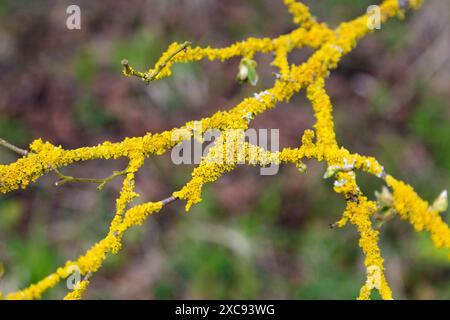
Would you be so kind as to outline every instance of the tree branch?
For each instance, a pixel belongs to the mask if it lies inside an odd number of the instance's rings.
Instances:
[[[12,144],[1,138],[0,139],[0,145],[20,155],[24,156],[28,155],[29,152],[26,150],[20,148]]]
[[[167,64],[169,62],[178,54],[183,51],[187,50],[187,48],[192,42],[187,41],[182,44],[172,53],[165,59],[151,72],[142,72],[134,70],[129,64],[128,59],[123,59],[121,62],[124,68],[123,73],[128,76],[134,76],[138,77],[147,82],[147,84],[154,80],[162,70]]]

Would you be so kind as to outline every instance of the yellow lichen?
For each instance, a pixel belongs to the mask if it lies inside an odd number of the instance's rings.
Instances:
[[[346,211],[336,225],[343,228],[348,221],[355,226],[360,236],[359,244],[364,254],[367,278],[360,291],[359,299],[369,299],[372,289],[377,289],[383,299],[393,299],[384,272],[383,260],[378,243],[378,232],[372,226],[371,216],[378,210],[376,204],[363,195],[357,184],[355,170],[361,170],[382,179],[393,189],[394,206],[401,218],[409,221],[417,231],[428,230],[436,247],[450,248],[450,230],[436,210],[431,210],[427,203],[418,196],[411,187],[386,174],[384,169],[375,158],[352,153],[338,144],[335,133],[331,101],[325,90],[325,79],[338,64],[342,57],[353,49],[360,38],[372,31],[367,24],[367,14],[348,22],[341,23],[334,31],[323,23],[318,23],[304,4],[293,0],[283,0],[299,27],[290,33],[274,38],[251,38],[220,49],[212,48],[191,47],[189,43],[173,43],[148,72],[137,72],[124,60],[124,75],[138,77],[147,82],[164,78],[171,75],[172,66],[177,63],[198,61],[204,58],[223,61],[236,56],[251,60],[255,53],[274,53],[272,64],[280,70],[273,87],[244,100],[229,111],[219,111],[210,117],[187,123],[181,127],[155,134],[149,133],[142,137],[127,138],[120,142],[113,143],[108,141],[96,146],[67,150],[39,139],[32,142],[26,155],[12,164],[0,166],[0,193],[6,193],[19,188],[25,188],[44,174],[77,162],[99,159],[129,158],[129,162],[120,194],[116,201],[116,210],[107,235],[76,260],[67,262],[47,277],[23,290],[6,295],[6,299],[40,299],[42,294],[70,275],[75,266],[82,275],[90,275],[96,272],[110,253],[116,254],[120,250],[123,234],[133,226],[142,224],[148,216],[161,210],[167,201],[151,202],[131,206],[131,202],[139,196],[135,191],[135,175],[142,166],[145,159],[152,155],[161,155],[181,142],[193,138],[201,142],[202,134],[209,129],[218,129],[221,134],[197,168],[193,170],[191,180],[183,187],[174,193],[170,201],[177,199],[186,200],[186,211],[201,200],[202,189],[205,184],[213,182],[240,164],[263,166],[271,164],[295,164],[301,172],[305,172],[304,158],[314,158],[328,164],[324,177],[334,179],[334,191],[343,195],[347,203]],[[302,89],[307,89],[307,97],[311,102],[316,120],[314,130],[305,130],[297,148],[286,148],[277,152],[272,152],[246,142],[241,144],[239,139],[254,118],[281,102],[285,102]],[[306,46],[318,49],[305,63],[298,65],[289,63],[288,55],[292,50]],[[382,23],[391,17],[402,15],[405,8],[400,8],[398,0],[385,0],[380,6]],[[74,290],[66,295],[65,299],[80,299],[90,281],[85,278]],[[419,7],[421,0],[410,0],[409,5],[413,8]],[[238,129],[234,134],[230,129]]]
[[[64,300],[80,300],[82,297],[82,295],[87,288],[90,282],[88,280],[84,280],[79,282],[74,290],[66,295],[64,298]]]

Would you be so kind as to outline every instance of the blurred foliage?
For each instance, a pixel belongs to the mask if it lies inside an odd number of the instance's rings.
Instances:
[[[446,169],[450,171],[450,128],[449,124],[450,118],[450,112],[443,101],[438,97],[431,95],[426,95],[418,105],[412,116],[410,124],[411,128],[420,140],[421,139],[430,150],[436,163]]]

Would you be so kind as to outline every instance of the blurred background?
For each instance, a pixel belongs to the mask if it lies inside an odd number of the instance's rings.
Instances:
[[[221,1],[217,0],[42,1],[0,0],[0,136],[24,148],[34,139],[40,137],[68,149],[165,130],[234,106],[245,97],[273,85],[271,55],[256,55],[260,80],[257,87],[235,82],[239,58],[224,62],[205,62],[176,65],[172,77],[146,86],[141,80],[122,77],[120,61],[126,57],[138,70],[152,66],[171,41],[190,41],[196,45],[221,47],[250,36],[276,36],[296,28],[280,0]],[[310,161],[307,175],[299,175],[294,165],[283,166],[277,176],[260,176],[258,168],[241,167],[205,188],[202,202],[186,214],[183,203],[175,203],[125,235],[124,249],[119,255],[110,257],[95,276],[85,298],[94,299],[247,298],[354,299],[366,277],[356,229],[351,226],[338,230],[328,228],[343,213],[344,199],[332,191],[332,181],[322,179],[324,164]],[[389,173],[413,185],[421,196],[430,201],[450,185],[450,1],[427,0],[421,10],[408,14],[405,21],[393,20],[363,40],[351,54],[346,56],[327,82],[327,88],[334,105],[338,141],[352,151],[377,157]],[[110,183],[102,192],[90,184],[68,184],[56,188],[57,176],[47,175],[27,189],[0,196],[0,290],[5,293],[22,288],[44,277],[68,259],[74,259],[106,234],[122,179]],[[416,234],[406,222],[395,219],[382,227],[380,241],[389,280],[396,298],[411,299],[450,299],[450,266],[445,252],[434,249],[427,234]],[[193,166],[174,166],[169,154],[147,160],[137,177],[137,189],[145,202],[165,198],[188,181]],[[280,128],[281,147],[298,145],[301,133],[314,124],[311,108],[303,91],[290,102],[265,113],[254,122],[255,128]],[[306,1],[317,18],[333,26],[364,13],[371,1],[330,0]],[[126,161],[113,160],[80,163],[61,170],[67,175],[102,178],[125,168]],[[66,9],[72,3],[81,7],[81,30],[68,30]],[[382,185],[379,180],[359,173],[360,187],[371,197]],[[304,49],[290,54],[290,62],[301,63],[314,51]],[[46,294],[45,298],[62,298],[67,290],[64,283]],[[0,148],[0,164],[14,162],[17,155]],[[450,223],[448,211],[443,218]]]

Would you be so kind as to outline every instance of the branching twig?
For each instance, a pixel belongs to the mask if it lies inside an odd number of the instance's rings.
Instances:
[[[125,175],[129,172],[126,170],[118,171],[114,171],[112,175],[103,179],[85,178],[78,178],[71,176],[65,175],[55,168],[54,170],[57,175],[59,176],[60,180],[55,183],[56,186],[60,186],[66,183],[71,182],[81,182],[96,183],[100,185],[96,188],[101,191],[107,183],[116,178],[123,175]]]
[[[450,248],[450,230],[438,213],[447,209],[447,192],[443,193],[431,207],[415,193],[411,187],[385,173],[383,167],[373,158],[351,153],[336,142],[331,100],[325,89],[325,80],[330,70],[336,68],[343,55],[349,53],[360,38],[370,31],[364,22],[366,15],[339,26],[335,31],[316,23],[308,8],[292,0],[284,0],[298,23],[314,24],[318,29],[307,31],[303,28],[275,39],[252,39],[223,49],[199,48],[188,51],[189,42],[172,44],[151,70],[144,72],[135,71],[126,60],[122,61],[123,73],[128,76],[136,76],[148,83],[169,75],[172,63],[195,61],[206,57],[212,60],[224,60],[234,56],[258,52],[276,52],[274,65],[281,70],[273,88],[254,95],[254,99],[246,99],[228,112],[219,111],[213,116],[199,121],[209,129],[248,129],[248,120],[283,101],[288,102],[292,95],[305,87],[316,118],[315,131],[305,130],[300,148],[284,149],[276,154],[279,159],[272,156],[251,164],[265,166],[269,163],[294,163],[301,172],[305,169],[300,160],[306,157],[327,161],[328,168],[324,178],[335,177],[334,191],[345,196],[347,204],[343,217],[330,227],[343,227],[348,221],[357,227],[360,237],[360,245],[365,255],[367,280],[361,289],[359,298],[369,299],[372,289],[376,288],[383,299],[392,299],[392,294],[384,275],[383,261],[378,243],[378,233],[373,227],[372,216],[376,211],[377,204],[360,193],[354,169],[360,169],[383,179],[393,190],[393,194],[388,196],[399,203],[395,207],[399,215],[406,217],[416,229],[424,229],[431,232],[433,241],[437,247]],[[126,209],[136,196],[134,174],[142,166],[144,158],[152,154],[159,155],[174,146],[172,131],[166,131],[161,134],[148,135],[119,143],[105,143],[96,147],[73,150],[65,150],[61,147],[31,154],[3,140],[0,144],[21,155],[30,155],[9,166],[0,166],[0,177],[6,176],[0,185],[0,192],[5,193],[27,185],[49,171],[54,171],[60,179],[55,185],[61,185],[68,182],[87,182],[99,184],[98,189],[102,189],[111,179],[128,174],[117,201],[116,211],[107,236],[100,241],[74,262],[70,262],[39,282],[23,290],[8,295],[7,299],[24,298],[29,299],[40,298],[43,293],[65,278],[71,265],[76,264],[87,274],[85,281],[102,266],[108,252],[117,253],[121,247],[122,235],[132,226],[139,225],[151,214],[159,212],[165,205],[180,199],[187,201],[186,211],[194,204],[200,202],[203,185],[217,180],[225,173],[234,169],[239,160],[224,165],[223,161],[207,162],[212,156],[211,149],[208,155],[192,173],[192,179],[181,189],[169,197],[157,202],[148,202]],[[57,169],[80,160],[84,161],[102,158],[116,158],[125,156],[130,159],[129,169],[115,172],[105,179],[77,178],[63,174]],[[398,8],[408,5],[417,8],[420,0],[386,0],[380,5],[383,20],[404,12]],[[302,65],[288,64],[287,55],[291,48],[308,45],[319,50]],[[85,282],[75,293],[67,296],[79,299],[89,283]],[[375,275],[372,267],[379,271],[379,285],[373,285]],[[388,219],[389,215],[385,214],[377,219]],[[262,98],[269,93],[272,99]],[[42,145],[43,141],[36,141],[37,145]],[[187,53],[178,56],[183,50]],[[232,141],[227,138],[221,142]],[[185,126],[192,128],[190,123]]]
[[[174,57],[182,51],[186,51],[191,42],[187,41],[182,44],[172,53],[157,66],[153,71],[149,72],[142,72],[134,70],[129,64],[128,60],[124,59],[121,62],[124,68],[123,72],[125,75],[138,77],[147,82],[147,84],[156,79],[158,75]]]
[[[78,178],[71,176],[65,175],[56,168],[52,170],[59,176],[60,180],[55,183],[56,186],[60,186],[66,183],[71,182],[81,182],[96,183],[100,185],[96,188],[101,191],[107,183],[116,178],[123,175],[127,174],[129,172],[126,170],[118,171],[114,171],[112,175],[103,179],[85,178]],[[20,155],[27,156],[29,152],[16,146],[1,138],[0,139],[0,145]]]

